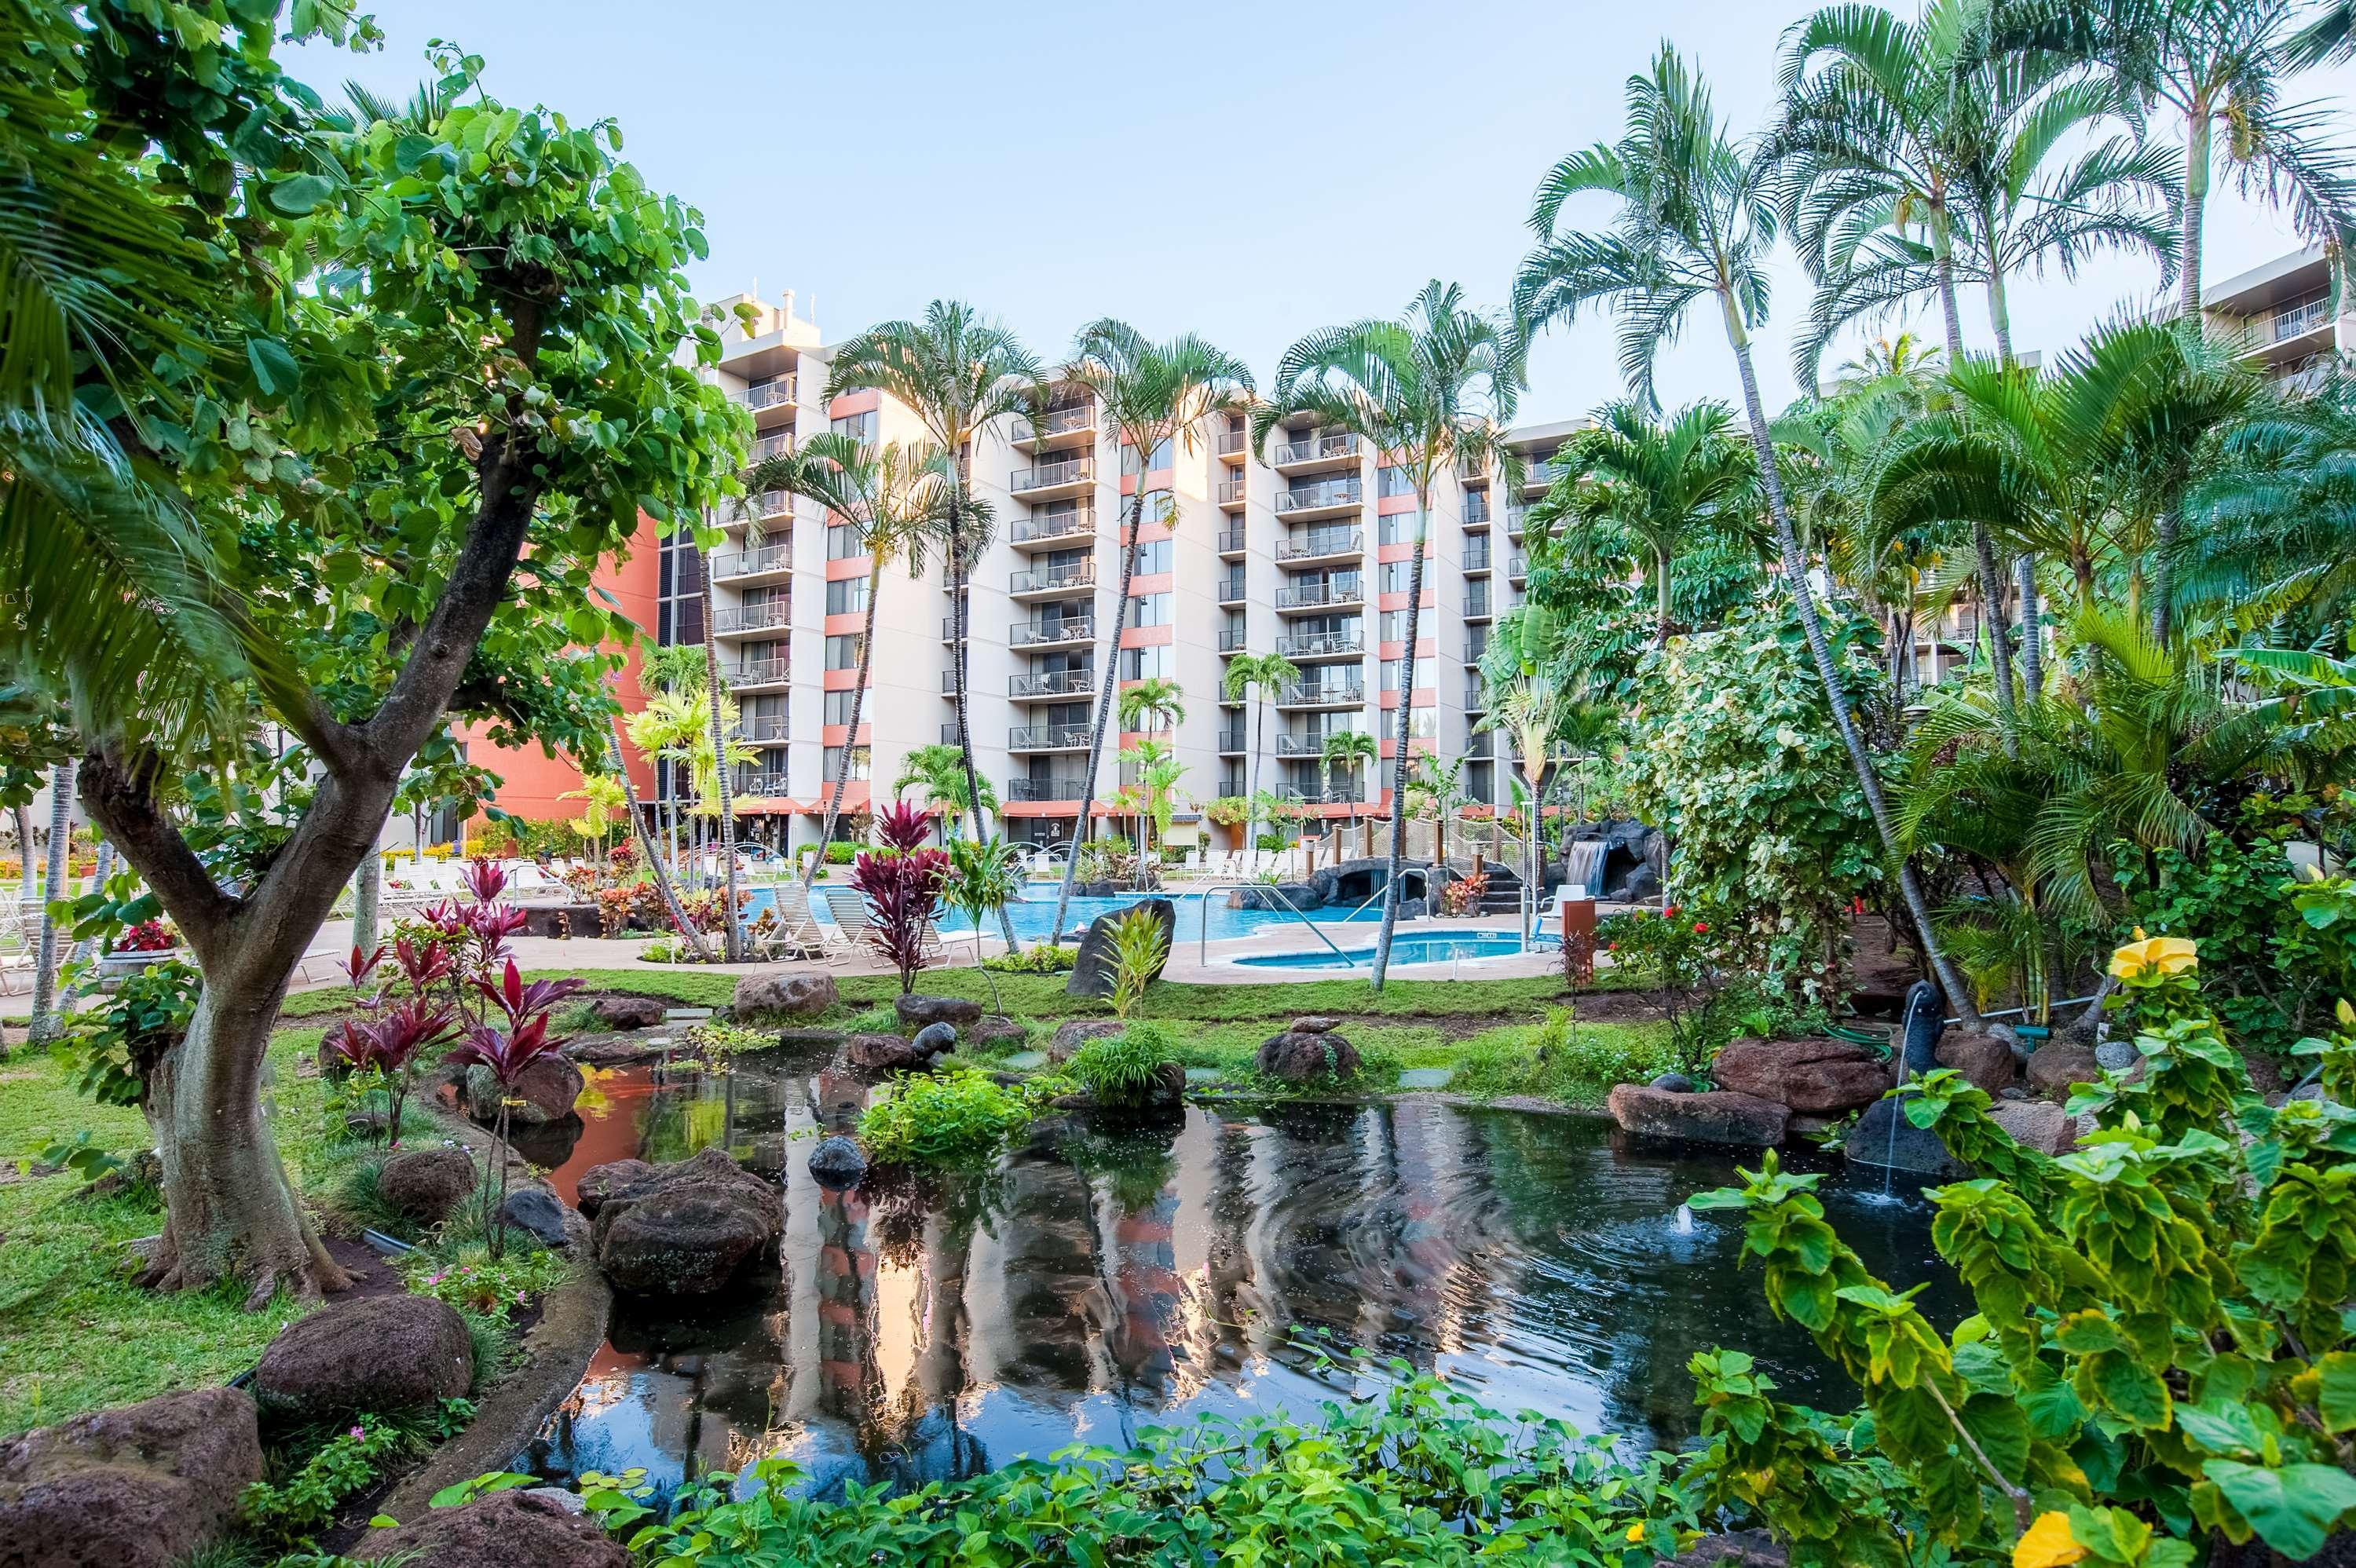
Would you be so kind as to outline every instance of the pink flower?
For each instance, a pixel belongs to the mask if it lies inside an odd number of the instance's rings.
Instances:
[[[361,1438],[366,1436],[365,1429],[361,1426],[356,1425],[349,1429],[349,1435],[355,1438]]]

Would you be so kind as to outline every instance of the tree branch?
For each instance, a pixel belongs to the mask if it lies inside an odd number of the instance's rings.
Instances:
[[[151,756],[130,767],[101,751],[93,751],[83,758],[78,769],[78,790],[84,808],[152,889],[195,948],[200,962],[211,962],[211,948],[241,909],[241,901],[224,892],[155,800],[153,789],[156,763]]]

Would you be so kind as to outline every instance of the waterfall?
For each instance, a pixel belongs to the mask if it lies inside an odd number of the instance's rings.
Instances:
[[[1601,838],[1571,842],[1566,848],[1565,884],[1571,887],[1584,887],[1589,897],[1599,897],[1608,847]]]

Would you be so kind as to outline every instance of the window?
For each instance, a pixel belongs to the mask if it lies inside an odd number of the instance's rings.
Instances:
[[[1409,714],[1409,734],[1411,739],[1436,740],[1438,710],[1435,707],[1411,708]]]
[[[851,779],[862,781],[869,779],[872,759],[872,747],[861,745],[851,748]],[[842,762],[843,748],[836,746],[823,748],[822,766],[825,779],[831,782]]]
[[[834,524],[828,527],[827,533],[829,560],[842,560],[862,557],[869,553],[858,528],[849,524]]]
[[[1151,461],[1145,465],[1147,471],[1164,470],[1173,466],[1173,452],[1172,442],[1165,437],[1153,450]],[[1125,475],[1139,473],[1135,447],[1124,444],[1121,450],[1121,473]],[[1149,507],[1148,516],[1153,515]]]
[[[867,580],[862,577],[834,580],[827,583],[826,612],[829,615],[864,612],[867,601]]]
[[[1173,595],[1167,592],[1133,597],[1134,608],[1129,624],[1142,626],[1159,626],[1171,624]]]
[[[1416,660],[1416,685],[1421,688],[1432,688],[1435,684],[1435,660],[1428,656]],[[1387,659],[1382,661],[1382,676],[1381,689],[1387,691],[1398,689],[1398,677],[1405,659]]]
[[[1403,465],[1381,465],[1377,471],[1377,493],[1379,496],[1387,497],[1414,494],[1413,474]]]
[[[1120,650],[1120,677],[1123,681],[1171,677],[1174,674],[1173,649],[1167,645]]]
[[[1138,574],[1162,573],[1172,571],[1172,540],[1165,539],[1145,542],[1136,547],[1137,562],[1135,570]]]
[[[847,435],[861,443],[873,446],[878,438],[878,411],[871,410],[863,412],[833,418],[830,421],[830,429],[834,433]]]
[[[1378,519],[1378,541],[1383,544],[1412,543],[1418,534],[1418,514],[1413,512],[1387,514]]]
[[[1380,639],[1385,642],[1398,642],[1405,637],[1406,611],[1401,610],[1382,612],[1381,618]],[[1428,635],[1430,628],[1419,628]]]
[[[664,645],[696,645],[703,641],[703,613],[700,558],[691,540],[682,537],[661,541],[659,561],[658,641]]]
[[[848,724],[856,694],[851,690],[829,690],[825,693],[823,723],[830,725]],[[868,716],[862,712],[862,719]]]
[[[826,639],[826,668],[832,670],[857,668],[860,657],[860,647],[864,638],[857,635],[829,635]]]
[[[1388,593],[1406,593],[1411,589],[1414,560],[1382,562],[1382,592]],[[1427,567],[1424,579],[1424,592],[1428,600],[1434,592],[1434,573]]]

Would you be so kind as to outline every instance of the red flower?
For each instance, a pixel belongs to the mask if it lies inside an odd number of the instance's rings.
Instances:
[[[1705,921],[1697,921],[1692,928],[1696,934],[1706,933],[1709,928],[1708,923]]]
[[[1674,918],[1678,912],[1678,906],[1673,903],[1665,905],[1661,912],[1663,918]]]

